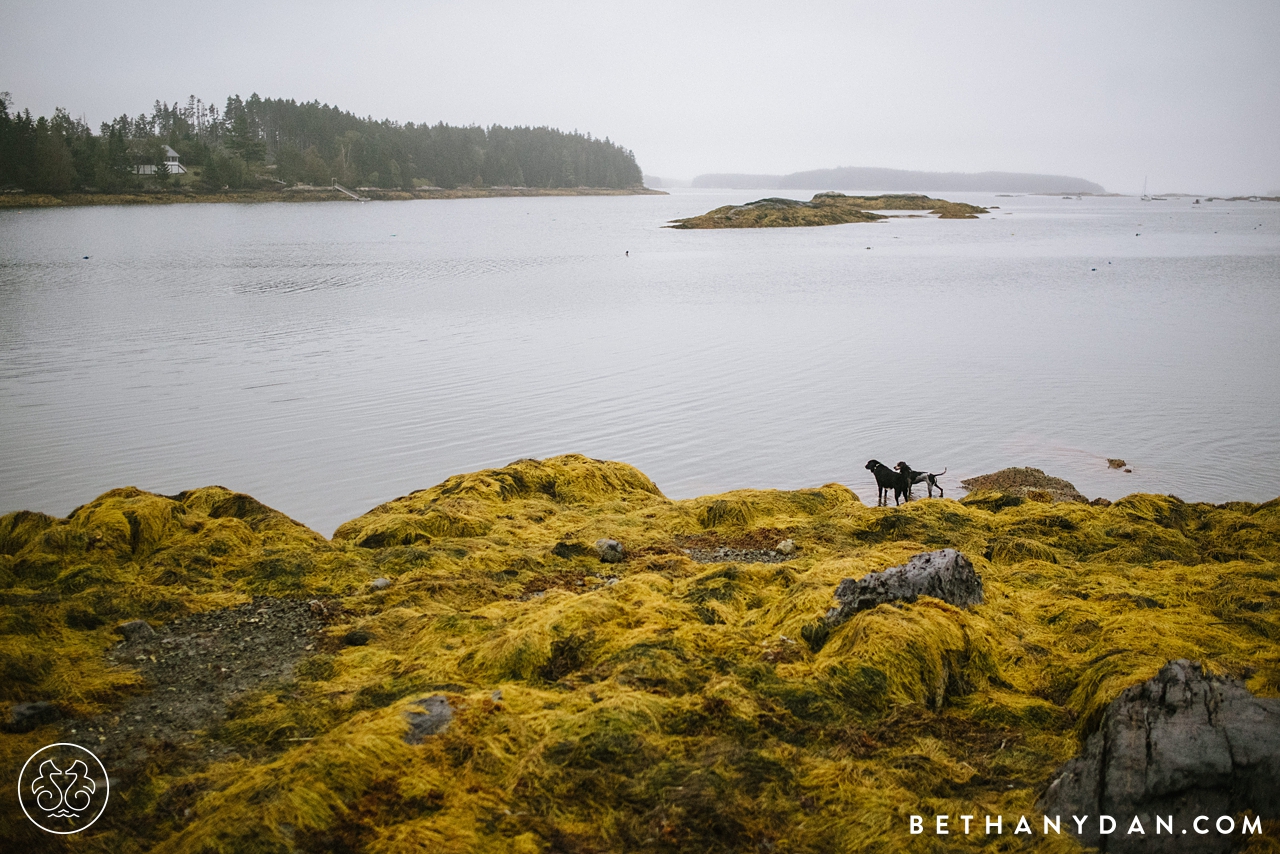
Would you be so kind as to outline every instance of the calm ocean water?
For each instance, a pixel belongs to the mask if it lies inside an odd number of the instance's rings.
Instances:
[[[1271,499],[1280,487],[1280,204],[947,195],[1001,208],[974,222],[917,218],[811,229],[672,231],[665,221],[770,194],[757,191],[675,191],[671,196],[98,208],[0,213],[0,513],[29,508],[61,515],[110,488],[129,484],[166,494],[215,483],[248,493],[325,533],[376,504],[457,473],[570,451],[633,463],[675,498],[746,487],[798,488],[838,480],[873,502],[868,457],[941,472],[950,496],[963,477],[1020,464],[1069,479],[1090,497],[1153,491],[1210,501]],[[1107,456],[1128,460],[1132,474],[1107,470]]]

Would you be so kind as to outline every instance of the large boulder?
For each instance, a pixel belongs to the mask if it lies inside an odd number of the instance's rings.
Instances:
[[[1245,840],[1240,814],[1248,809],[1265,821],[1280,818],[1280,699],[1254,697],[1238,680],[1205,675],[1200,666],[1184,659],[1167,663],[1154,678],[1124,691],[1105,711],[1100,729],[1088,738],[1082,753],[1062,767],[1036,806],[1050,818],[1059,815],[1074,834],[1078,830],[1069,816],[1089,816],[1079,837],[1084,844],[1112,852],[1178,852],[1184,854],[1230,851]],[[1116,827],[1108,836],[1100,833],[1100,816],[1113,816]],[[1156,817],[1172,822],[1173,831],[1157,833]],[[1136,816],[1145,833],[1129,832]]]
[[[921,596],[930,596],[960,607],[982,604],[984,595],[982,582],[968,559],[954,548],[914,555],[906,564],[871,573],[859,579],[845,578],[836,589],[835,596],[839,604],[828,611],[826,619],[831,626],[840,625],[857,613],[885,603],[898,601],[912,602]]]

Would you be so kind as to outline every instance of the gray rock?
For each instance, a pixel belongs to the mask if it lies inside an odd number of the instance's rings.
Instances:
[[[126,622],[117,627],[117,631],[123,635],[127,641],[143,640],[153,637],[155,633],[154,629],[144,620],[139,619]]]
[[[860,579],[843,579],[834,594],[839,604],[828,611],[826,621],[833,626],[840,625],[858,612],[894,601],[913,602],[920,596],[930,596],[960,607],[982,604],[984,595],[982,582],[965,556],[953,548],[914,555],[907,564],[868,574]]]
[[[792,539],[785,539],[780,541],[775,548],[776,551],[784,555],[791,555],[796,551],[796,547]]]
[[[624,557],[624,553],[623,546],[616,540],[605,538],[601,538],[596,541],[594,545],[595,550],[601,562],[606,563],[619,563],[623,561]]]
[[[442,694],[437,694],[416,701],[413,703],[424,711],[418,712],[414,711],[406,712],[405,717],[410,723],[409,729],[404,738],[408,744],[421,744],[426,738],[443,732],[448,726],[453,716],[453,711],[446,696]]]
[[[1106,710],[1099,730],[1089,737],[1082,753],[1062,767],[1036,806],[1047,816],[1090,815],[1080,841],[1110,852],[1176,852],[1187,854],[1230,851],[1244,841],[1238,815],[1248,809],[1263,820],[1280,819],[1280,699],[1254,697],[1237,679],[1206,676],[1198,665],[1183,659],[1167,663],[1153,679],[1125,690]],[[1101,836],[1097,816],[1115,816],[1117,827],[1111,835]],[[1221,816],[1237,816],[1234,833],[1221,834],[1215,824]],[[1156,816],[1173,820],[1174,834],[1156,834]],[[1197,816],[1208,816],[1209,834],[1198,834],[1193,824]],[[1146,835],[1126,833],[1135,815],[1142,822]]]
[[[370,590],[377,591],[383,590],[390,587],[392,583],[390,579],[384,577],[380,577],[369,583]]]
[[[40,726],[58,721],[62,716],[60,710],[53,703],[45,701],[19,703],[12,706],[10,712],[10,719],[4,725],[5,731],[12,733],[22,733],[29,732]]]

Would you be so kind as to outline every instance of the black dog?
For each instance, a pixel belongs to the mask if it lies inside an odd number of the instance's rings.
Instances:
[[[874,474],[879,488],[879,505],[887,505],[887,491],[891,488],[894,492],[895,506],[899,504],[899,497],[905,497],[906,501],[910,501],[910,482],[906,474],[894,470],[873,459],[867,462],[865,468]]]
[[[920,472],[912,470],[909,465],[901,461],[895,466],[896,470],[907,475],[909,483],[908,490],[908,498],[910,498],[910,487],[925,481],[928,488],[928,495],[931,499],[933,488],[937,487],[940,497],[944,497],[943,489],[936,479],[946,473],[947,469],[940,473],[935,474],[926,472]]]

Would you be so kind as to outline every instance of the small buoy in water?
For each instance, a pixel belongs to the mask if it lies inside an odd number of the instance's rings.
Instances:
[[[1091,268],[1091,271],[1095,271],[1098,269],[1096,268]]]
[[[88,260],[90,256],[83,256],[84,261],[85,260]]]
[[[629,250],[625,251],[625,256],[628,257],[629,257]]]
[[[866,249],[869,250],[873,247],[867,246]]]

